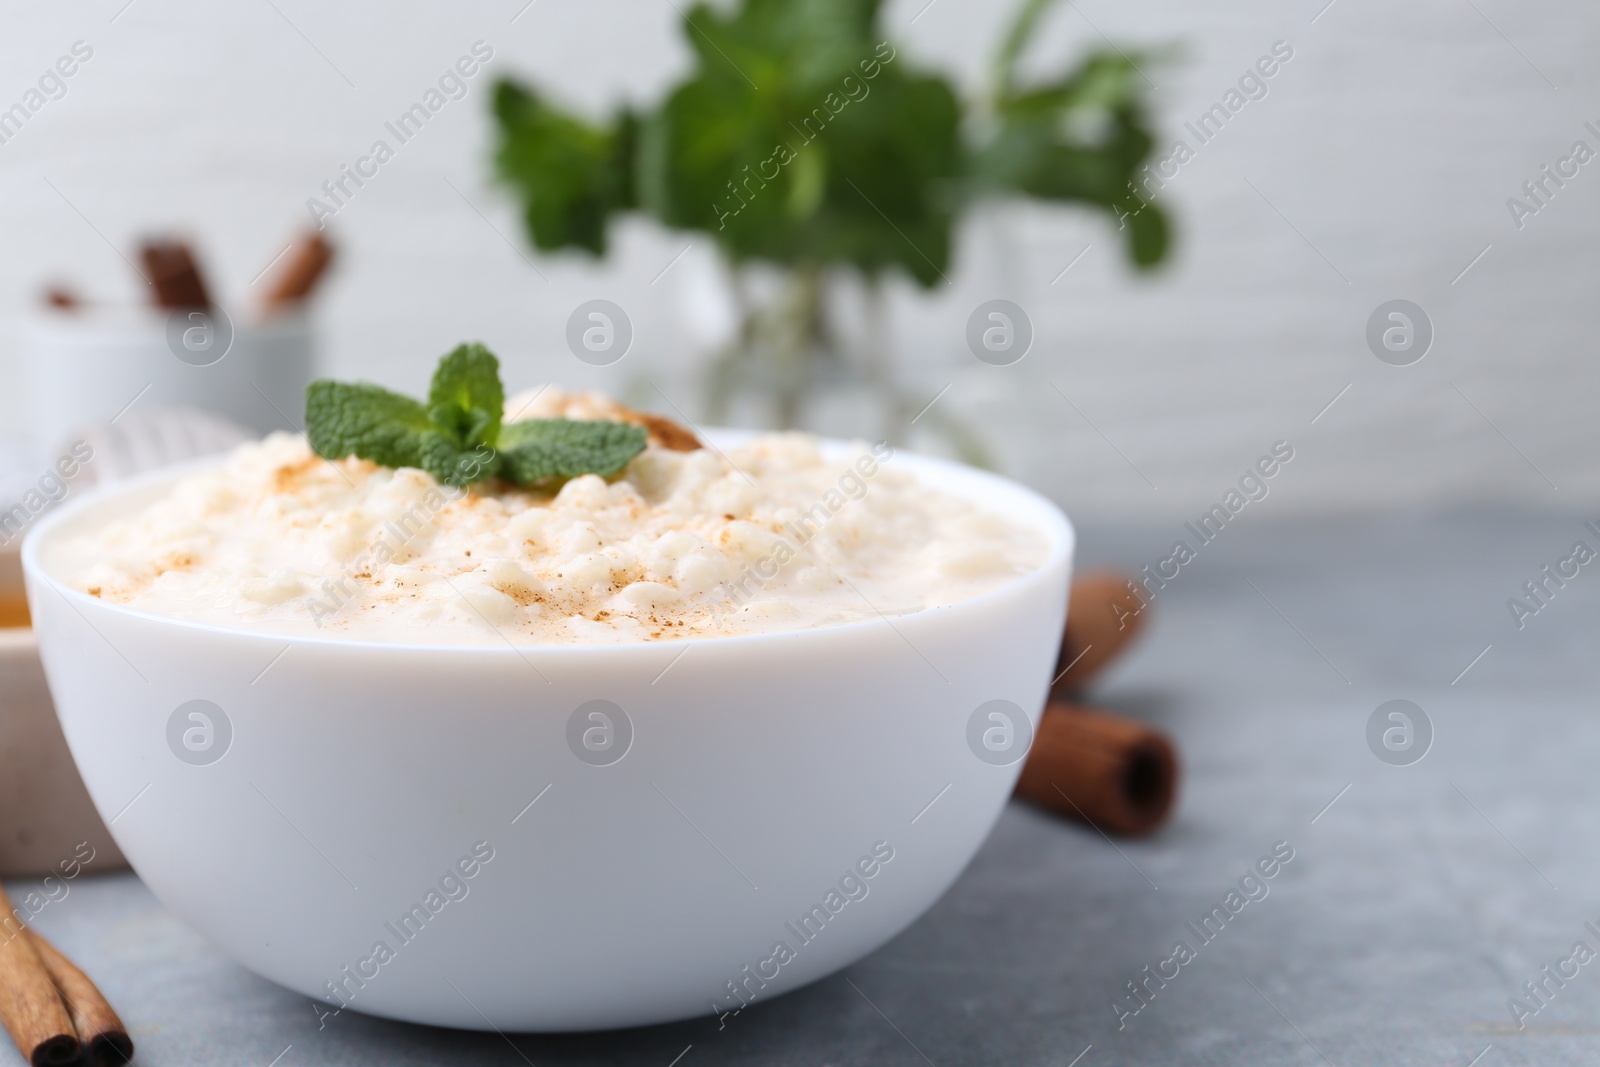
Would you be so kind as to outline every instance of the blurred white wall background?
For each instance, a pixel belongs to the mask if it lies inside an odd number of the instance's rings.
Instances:
[[[964,230],[950,286],[928,294],[896,286],[895,328],[910,389],[962,413],[994,437],[1003,467],[1082,513],[1182,517],[1217,500],[1278,439],[1291,441],[1296,459],[1273,483],[1272,508],[1287,512],[1508,500],[1532,506],[1593,510],[1600,369],[1590,350],[1600,311],[1592,292],[1600,226],[1600,161],[1584,167],[1519,229],[1505,203],[1581,139],[1600,152],[1600,72],[1590,60],[1600,42],[1600,9],[1512,0],[1136,2],[1090,0],[1055,11],[1036,54],[1061,58],[1102,42],[1183,45],[1182,62],[1150,71],[1163,137],[1179,134],[1280,39],[1295,56],[1162,193],[1181,229],[1176,259],[1152,279],[1130,276],[1110,224],[1067,209],[1004,207]],[[617,390],[650,379],[692,403],[694,355],[681,310],[711,267],[705,238],[655,284],[651,282],[693,238],[635,221],[616,231],[610,260],[533,257],[508,197],[488,183],[490,79],[514,72],[596,112],[620,98],[651,99],[687,65],[678,12],[667,0],[505,0],[431,5],[259,0],[98,0],[76,5],[8,5],[0,47],[0,107],[9,106],[80,39],[94,55],[0,152],[0,413],[13,431],[28,421],[19,321],[48,279],[66,279],[96,297],[134,299],[136,279],[126,262],[142,233],[166,226],[190,232],[225,303],[238,298],[308,216],[305,203],[480,38],[495,58],[330,224],[343,258],[322,303],[324,370],[417,391],[439,353],[463,338],[481,338],[502,353],[513,388],[545,380]],[[895,0],[885,19],[909,60],[950,70],[971,86],[981,75],[1012,5],[961,0]],[[1032,353],[1010,369],[979,365],[962,340],[968,313],[990,296],[1010,296],[1030,312],[1038,333]],[[635,322],[634,350],[613,368],[588,368],[566,352],[562,328],[576,304],[599,295],[623,304]],[[1363,339],[1369,313],[1392,297],[1418,302],[1438,331],[1427,358],[1404,369],[1380,363]]]

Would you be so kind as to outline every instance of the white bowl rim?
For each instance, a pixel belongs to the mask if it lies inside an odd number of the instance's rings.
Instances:
[[[164,345],[166,324],[172,311],[134,302],[106,301],[86,304],[71,310],[46,307],[35,308],[23,316],[23,328],[34,337],[99,345],[151,341]],[[306,334],[311,328],[311,315],[305,307],[287,307],[263,318],[241,311],[231,303],[223,303],[219,308],[230,317],[236,337],[245,336],[264,338]]]
[[[917,474],[948,469],[1028,500],[1046,521],[1035,526],[1051,542],[1046,558],[1033,568],[992,589],[955,602],[893,616],[883,616],[830,625],[748,634],[691,636],[669,640],[596,643],[515,643],[502,634],[499,643],[420,643],[357,637],[338,637],[247,628],[168,616],[89,596],[52,574],[39,560],[40,547],[57,528],[85,510],[119,495],[132,494],[227,461],[229,453],[208,456],[150,471],[128,479],[93,487],[81,496],[52,509],[25,533],[21,550],[24,575],[37,577],[82,614],[80,605],[141,621],[158,623],[219,636],[250,638],[272,643],[362,651],[387,650],[434,654],[464,653],[546,658],[630,654],[621,650],[645,650],[713,644],[730,647],[789,641],[807,635],[848,635],[852,630],[894,628],[894,623],[982,604],[1002,597],[1073,558],[1077,531],[1060,506],[1030,487],[999,474],[954,461],[895,448],[893,459],[907,461]],[[756,436],[762,431],[701,428],[715,448]],[[861,443],[813,435],[825,454],[850,449]],[[973,497],[953,488],[944,490],[969,500]]]

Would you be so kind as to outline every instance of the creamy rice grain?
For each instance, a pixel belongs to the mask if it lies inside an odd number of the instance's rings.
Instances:
[[[66,546],[74,584],[92,595],[162,615],[262,630],[420,643],[596,643],[795,630],[899,614],[967,599],[1039,566],[1046,552],[1045,538],[896,470],[890,449],[857,444],[847,456],[824,458],[815,440],[802,434],[766,434],[732,450],[679,452],[649,447],[612,483],[592,475],[572,479],[552,495],[493,483],[452,490],[418,469],[389,470],[361,460],[322,461],[299,436],[277,434],[241,447],[222,465],[182,479],[158,501]],[[518,416],[582,412],[584,397],[559,395]]]

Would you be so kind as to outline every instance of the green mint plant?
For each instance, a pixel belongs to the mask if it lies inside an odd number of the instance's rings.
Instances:
[[[307,436],[313,450],[329,460],[353,455],[390,468],[410,467],[425,470],[442,484],[460,487],[494,477],[522,486],[544,486],[584,474],[614,476],[647,446],[647,430],[624,422],[542,419],[502,422],[505,398],[497,358],[481,343],[464,343],[442,357],[434,373],[426,404],[370,383],[317,380],[308,385],[306,397]]]
[[[950,265],[954,226],[962,210],[985,197],[1022,197],[1083,204],[1116,217],[1133,266],[1144,270],[1162,262],[1171,241],[1166,215],[1137,192],[1136,173],[1152,150],[1138,54],[1099,50],[1059,76],[1027,81],[1018,72],[1019,60],[1051,0],[1025,0],[996,57],[989,93],[964,103],[947,77],[915,69],[887,40],[878,19],[880,0],[740,0],[730,8],[697,2],[684,16],[684,37],[695,52],[690,72],[653,108],[622,108],[607,121],[593,122],[572,114],[534,90],[503,79],[495,90],[498,176],[520,195],[527,232],[539,250],[578,248],[603,255],[608,221],[621,212],[643,210],[670,227],[706,232],[732,262],[765,261],[803,272],[848,264],[871,279],[895,267],[928,288],[942,281]]]

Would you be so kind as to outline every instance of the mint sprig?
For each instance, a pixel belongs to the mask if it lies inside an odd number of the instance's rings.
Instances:
[[[442,358],[434,374],[426,404],[372,384],[318,380],[308,385],[306,397],[307,436],[314,451],[330,460],[353,455],[390,468],[409,467],[424,469],[442,484],[461,487],[495,476],[522,486],[547,484],[590,473],[606,477],[619,473],[646,446],[648,431],[623,422],[538,419],[503,424],[504,395],[496,357],[480,343],[462,344]]]

